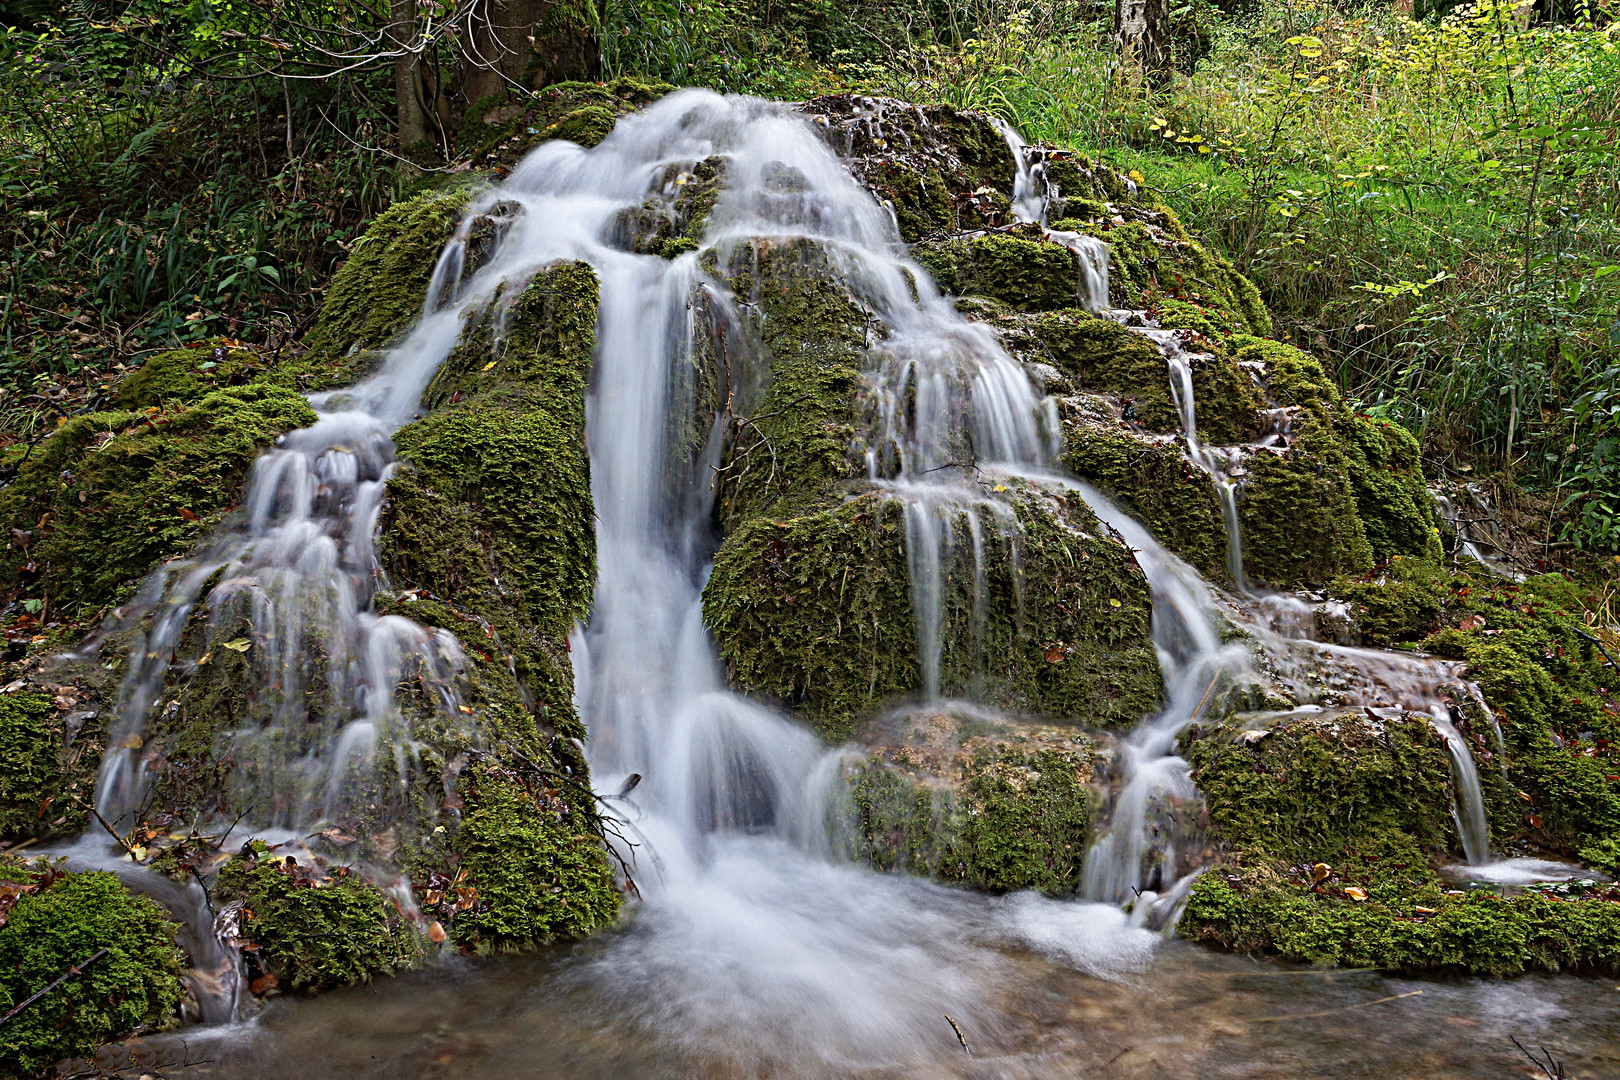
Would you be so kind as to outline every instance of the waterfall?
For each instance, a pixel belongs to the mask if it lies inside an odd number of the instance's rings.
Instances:
[[[841,1064],[897,1061],[950,1038],[942,1011],[997,1023],[992,983],[1002,959],[985,942],[1018,942],[1107,977],[1139,970],[1190,884],[1170,821],[1196,794],[1175,740],[1225,684],[1250,670],[1247,648],[1221,640],[1225,599],[1105,497],[1059,472],[1058,414],[986,326],[966,320],[903,250],[891,215],[857,184],[813,124],[784,104],[683,90],[623,119],[596,148],[549,142],[526,157],[501,186],[478,195],[435,269],[420,322],[357,387],[312,396],[318,422],[281,440],[255,464],[240,515],[196,555],[158,568],[123,617],[140,628],[96,802],[108,820],[129,820],[150,794],[142,740],[172,672],[243,655],[258,695],[231,737],[253,783],[251,825],[307,831],[341,814],[355,773],[412,769],[413,736],[394,695],[403,680],[419,681],[454,723],[461,654],[451,636],[371,609],[378,578],[372,538],[394,457],[391,435],[417,413],[422,393],[471,320],[553,263],[579,259],[596,270],[600,311],[585,411],[599,574],[590,618],[570,639],[576,702],[590,734],[590,767],[637,843],[620,846],[644,898],[634,925],[578,968],[625,995],[656,1003],[649,1022],[692,1039],[722,1029],[745,1067],[780,1052]],[[941,698],[945,581],[964,545],[971,556],[975,606],[983,601],[987,534],[1018,541],[1018,516],[989,480],[1014,478],[1079,497],[1130,546],[1153,592],[1153,634],[1167,690],[1162,707],[1120,743],[1111,812],[1084,862],[1083,901],[993,900],[837,862],[828,839],[851,750],[828,750],[801,724],[731,691],[702,618],[702,592],[711,569],[718,420],[699,451],[672,441],[670,417],[693,407],[690,382],[707,316],[735,324],[741,313],[716,268],[749,243],[807,241],[822,250],[882,332],[868,348],[866,483],[903,507],[923,699]],[[666,177],[718,156],[725,171],[701,250],[666,258],[624,248],[622,215],[675,194]],[[1302,659],[1308,646],[1367,672],[1367,701],[1424,709],[1449,726],[1440,705],[1455,670],[1374,665],[1371,652],[1289,640],[1249,625],[1268,650]],[[1471,862],[1486,851],[1473,761],[1452,728],[1460,823]],[[1108,309],[1107,246],[1087,236],[1052,234],[1079,254],[1089,305]],[[472,220],[499,210],[505,223],[487,260],[469,273],[465,247]],[[1044,219],[1043,183],[1019,151],[1018,213]],[[1172,363],[1190,454],[1201,455],[1188,366]],[[182,648],[196,613],[207,612],[205,641]],[[1234,509],[1229,520],[1238,582],[1242,559]],[[312,673],[302,661],[314,641],[325,666]]]

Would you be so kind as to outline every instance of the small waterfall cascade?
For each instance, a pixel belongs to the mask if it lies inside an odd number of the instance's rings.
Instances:
[[[1199,435],[1193,373],[1199,355],[1189,350],[1181,332],[1161,328],[1143,312],[1112,308],[1107,293],[1108,246],[1097,240],[1101,252],[1078,249],[1083,279],[1095,290],[1100,268],[1101,292],[1092,291],[1091,310],[1154,342],[1166,359],[1172,397],[1180,416],[1187,458],[1210,478],[1220,502],[1228,543],[1227,567],[1238,592],[1253,610],[1227,603],[1224,615],[1253,634],[1303,702],[1324,696],[1303,674],[1323,669],[1338,672],[1344,685],[1327,692],[1328,697],[1368,709],[1405,710],[1428,716],[1447,749],[1454,782],[1453,814],[1470,866],[1489,862],[1489,832],[1475,761],[1451,717],[1461,698],[1473,700],[1488,717],[1479,688],[1462,677],[1458,665],[1438,659],[1316,642],[1315,610],[1300,597],[1254,590],[1245,571],[1237,496],[1244,453],[1288,442],[1289,410],[1272,405],[1264,411],[1270,430],[1253,446],[1221,448],[1205,445]],[[1127,538],[1155,591],[1154,627],[1167,687],[1167,708],[1134,732],[1125,749],[1121,772],[1124,779],[1108,826],[1087,855],[1083,893],[1089,898],[1122,904],[1143,896],[1153,911],[1164,889],[1176,893],[1172,845],[1154,845],[1151,840],[1175,835],[1168,822],[1149,820],[1149,806],[1171,805],[1194,794],[1185,763],[1173,753],[1175,740],[1222,678],[1247,678],[1250,664],[1243,648],[1220,648],[1214,620],[1221,604],[1196,572],[1159,546],[1145,530],[1094,490],[1082,493],[1097,515]],[[1029,148],[1009,125],[1000,126],[1016,164],[1012,208],[1017,220],[1038,224],[1053,239],[1073,246],[1070,234],[1046,228],[1053,190],[1046,179],[1043,151]],[[1167,637],[1183,642],[1179,648],[1167,647]]]

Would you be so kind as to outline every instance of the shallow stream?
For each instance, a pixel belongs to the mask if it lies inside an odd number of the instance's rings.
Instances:
[[[1397,978],[1370,971],[1319,970],[1229,956],[1182,942],[1162,943],[1145,971],[1119,980],[1090,976],[1051,954],[1062,951],[1056,925],[1045,948],[1003,946],[980,958],[998,969],[992,993],[975,1010],[952,1011],[972,1051],[966,1053],[940,1010],[923,1016],[905,1046],[845,1052],[834,1042],[817,1043],[821,1022],[813,1013],[763,1018],[717,1000],[666,999],[651,991],[659,975],[603,961],[637,955],[640,929],[634,926],[573,948],[497,961],[454,961],[433,970],[306,1000],[276,1002],[252,1025],[188,1035],[191,1060],[210,1059],[184,1075],[242,1078],[469,1078],[746,1077],[1183,1078],[1249,1080],[1311,1076],[1364,1080],[1540,1077],[1512,1040],[1538,1054],[1543,1046],[1579,1080],[1620,1076],[1620,983],[1567,976],[1442,980]],[[180,1058],[179,1046],[153,1044],[166,1057]]]

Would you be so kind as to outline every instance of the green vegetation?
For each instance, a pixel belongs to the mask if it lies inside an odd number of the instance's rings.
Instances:
[[[104,948],[104,954],[0,1029],[0,1077],[28,1080],[61,1058],[89,1054],[103,1043],[135,1030],[167,1025],[182,996],[180,951],[172,943],[173,926],[155,902],[130,894],[111,872],[65,873],[49,865],[32,865],[8,856],[0,864],[0,1007],[7,1011]]]
[[[407,919],[380,889],[361,880],[352,869],[339,866],[330,873],[275,855],[260,841],[220,868],[213,889],[215,904],[241,902],[240,937],[258,947],[246,953],[255,968],[274,977],[274,985],[289,991],[311,993],[366,980],[411,964],[420,956],[420,946]]]

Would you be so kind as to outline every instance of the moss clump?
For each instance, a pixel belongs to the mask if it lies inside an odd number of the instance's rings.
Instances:
[[[942,289],[960,295],[983,295],[1008,304],[1020,311],[1046,311],[1074,307],[1082,298],[1079,293],[1081,281],[1077,254],[1044,238],[1037,227],[1029,226],[1014,230],[923,244],[913,248],[913,257],[927,269]]]
[[[1152,599],[1130,552],[1104,529],[1081,503],[1025,493],[1010,496],[1018,527],[1004,532],[982,506],[984,594],[974,602],[976,572],[965,512],[953,512],[952,527],[963,540],[945,555],[940,692],[1105,726],[1135,723],[1156,705],[1162,688],[1148,629]],[[854,719],[884,701],[922,689],[911,602],[904,505],[877,491],[779,519],[755,518],[738,527],[724,540],[704,596],[705,617],[735,685],[791,704],[832,739],[846,736]]]
[[[740,339],[734,351],[764,355],[750,365],[727,364],[722,376],[731,391],[735,424],[729,435],[717,493],[718,516],[728,528],[749,517],[768,512],[776,501],[790,496],[801,498],[862,474],[855,419],[866,361],[868,314],[852,300],[849,287],[821,246],[809,241],[754,242],[725,254],[705,254],[716,271],[724,275],[742,306],[742,325],[716,331]]]
[[[1314,963],[1390,969],[1446,969],[1506,976],[1528,970],[1615,970],[1620,967],[1620,894],[1565,899],[1534,892],[1508,899],[1485,891],[1456,895],[1432,885],[1410,892],[1386,893],[1374,887],[1362,889],[1369,897],[1358,901],[1332,880],[1312,889],[1306,882],[1259,873],[1221,874],[1213,871],[1196,881],[1179,930],[1186,936],[1244,950],[1276,952],[1289,959]]]
[[[1089,422],[1070,409],[1064,417],[1064,466],[1078,477],[1094,485],[1149,529],[1157,540],[1213,579],[1223,580],[1229,576],[1226,563],[1227,541],[1219,503],[1209,477],[1188,460],[1180,444],[1141,437],[1114,425]]]
[[[46,823],[49,801],[63,798],[62,771],[58,756],[58,744],[50,720],[55,710],[51,698],[41,694],[14,693],[0,696],[0,839],[10,840],[41,834]]]
[[[1224,258],[1190,237],[1171,209],[1158,204],[1125,208],[1123,222],[1063,220],[1053,222],[1052,228],[1083,233],[1108,242],[1110,251],[1110,293],[1116,305],[1149,311],[1179,302],[1210,312],[1223,323],[1261,337],[1271,333],[1271,321],[1257,288]]]
[[[181,953],[173,943],[173,925],[153,901],[130,894],[113,874],[102,872],[65,874],[48,867],[31,868],[15,862],[0,868],[0,995],[0,1011],[7,1011],[104,947],[108,952],[78,976],[67,980],[0,1029],[0,1077],[31,1078],[62,1057],[90,1055],[99,1045],[132,1031],[168,1023],[181,997]]]
[[[422,951],[411,927],[398,908],[379,888],[363,880],[347,866],[329,872],[272,855],[263,843],[253,843],[219,870],[213,891],[215,904],[242,902],[241,937],[259,947],[247,954],[263,970],[275,976],[278,987],[292,992],[313,993],[386,975],[416,962]]]
[[[153,355],[117,383],[112,394],[113,404],[120,409],[133,410],[191,404],[214,390],[231,388],[253,381],[273,369],[257,351],[220,344],[174,350]]]
[[[1120,399],[1124,419],[1151,432],[1178,432],[1182,419],[1172,396],[1169,369],[1164,355],[1152,340],[1117,323],[1076,309],[1048,314],[998,319],[995,324],[1008,348],[1025,361],[1045,362],[1057,368],[1076,388],[1106,392]],[[1190,360],[1199,435],[1207,443],[1222,445],[1254,438],[1261,433],[1260,394],[1246,373],[1217,350]]]
[[[392,206],[372,222],[328,287],[317,324],[306,339],[302,367],[333,370],[342,359],[358,351],[386,346],[412,325],[421,312],[438,255],[449,239],[470,198],[470,187],[460,186],[425,193]]]
[[[1363,644],[1383,647],[1416,641],[1441,628],[1445,619],[1461,598],[1454,598],[1451,593],[1469,588],[1468,579],[1450,574],[1436,563],[1427,560],[1396,557],[1375,567],[1365,575],[1340,577],[1331,584],[1333,596],[1349,603]]]
[[[453,941],[467,949],[480,952],[510,951],[586,934],[615,920],[620,900],[613,873],[588,810],[589,791],[540,782],[523,783],[511,772],[491,768],[473,774],[465,786],[468,811],[457,836],[465,873],[460,888],[474,889],[468,909],[455,913],[450,931]]]
[[[854,856],[885,870],[898,869],[950,883],[992,890],[1036,889],[1054,896],[1072,894],[1079,885],[1081,865],[1089,839],[1091,778],[1095,754],[1090,738],[1072,730],[991,725],[926,714],[908,721],[899,746],[883,746],[851,770],[849,780],[854,817],[850,841]]]
[[[0,564],[0,587],[20,588],[46,596],[60,614],[92,611],[114,600],[155,563],[179,553],[215,524],[233,499],[259,451],[277,434],[305,426],[316,419],[305,399],[290,387],[263,380],[210,393],[194,403],[168,409],[95,413],[72,418],[47,441],[0,496],[0,520],[22,537],[24,561]]]
[[[1415,439],[1398,426],[1355,415],[1346,408],[1320,363],[1296,349],[1276,342],[1241,336],[1233,339],[1233,360],[1257,364],[1263,371],[1268,395],[1291,414],[1292,431],[1285,451],[1255,453],[1245,462],[1250,475],[1243,481],[1241,514],[1246,546],[1246,563],[1252,575],[1277,585],[1324,582],[1340,574],[1362,572],[1378,561],[1396,557],[1435,559],[1440,554],[1431,501],[1421,472]]]
[[[1615,699],[1614,670],[1587,634],[1584,613],[1598,604],[1562,575],[1548,575],[1516,585],[1482,580],[1449,592],[1444,619],[1452,625],[1421,640],[1421,649],[1465,661],[1496,715],[1508,755],[1508,779],[1529,801],[1509,797],[1502,808],[1493,807],[1493,826],[1498,835],[1586,858],[1606,867],[1613,865],[1613,840],[1620,835],[1620,705]]]

